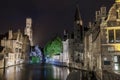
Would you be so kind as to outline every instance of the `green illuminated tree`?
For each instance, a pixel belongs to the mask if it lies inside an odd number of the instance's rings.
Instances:
[[[60,37],[55,37],[54,39],[48,42],[44,48],[44,51],[45,55],[49,55],[50,56],[54,55],[59,54],[62,52],[62,41]]]

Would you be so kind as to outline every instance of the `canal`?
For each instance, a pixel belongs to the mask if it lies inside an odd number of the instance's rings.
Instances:
[[[36,65],[38,64],[35,64],[31,65],[19,65],[6,68],[5,73],[2,68],[1,70],[0,68],[0,80],[87,80],[89,79],[87,75],[86,76],[86,72],[74,69],[70,69],[66,67],[61,67],[53,65],[47,64],[42,64]]]

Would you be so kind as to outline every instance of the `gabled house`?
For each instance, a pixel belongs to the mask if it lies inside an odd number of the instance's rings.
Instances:
[[[11,30],[9,30],[6,34],[5,33],[1,39],[1,46],[4,47],[3,51],[2,52],[4,53],[4,57],[6,57],[6,62],[7,60],[6,65],[7,66],[18,64],[22,62],[20,61],[24,61],[22,60],[25,59],[26,50],[30,44],[29,41],[28,37],[24,36],[20,30],[16,31],[18,32],[14,32]]]

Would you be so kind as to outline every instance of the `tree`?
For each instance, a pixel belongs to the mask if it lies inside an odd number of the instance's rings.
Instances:
[[[47,43],[44,48],[44,51],[45,55],[54,56],[52,55],[60,54],[62,51],[62,39],[61,38],[57,36],[58,37],[56,37],[52,40]]]

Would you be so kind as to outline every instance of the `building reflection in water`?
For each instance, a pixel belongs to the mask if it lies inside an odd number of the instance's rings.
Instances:
[[[53,67],[53,75],[54,79],[66,80],[67,77],[69,73],[69,69],[64,67],[62,68],[54,66]]]
[[[22,75],[22,69],[23,69],[22,65],[17,66],[11,67],[6,68],[5,72],[5,76],[6,80],[23,80],[21,79]]]
[[[0,75],[0,80],[66,80],[71,71],[71,70],[65,67],[60,67],[52,65],[44,64],[40,64],[38,65],[33,65],[21,66],[23,65],[14,66],[6,68],[4,77],[6,78],[4,79],[1,79],[2,78],[3,78],[3,69],[0,69]],[[73,68],[72,71],[74,71]]]
[[[3,69],[0,69],[0,80],[2,80],[3,76]]]

